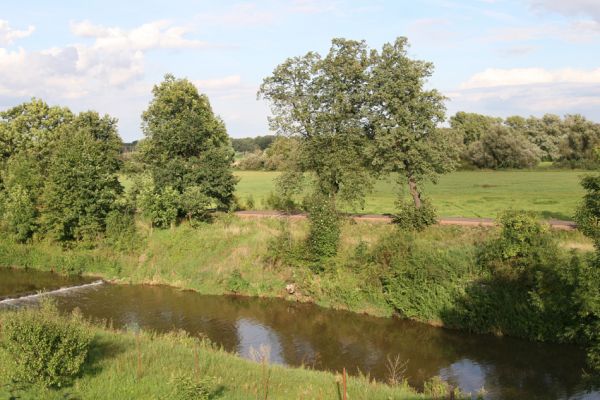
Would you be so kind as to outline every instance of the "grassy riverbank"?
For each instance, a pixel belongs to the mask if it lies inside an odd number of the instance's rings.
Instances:
[[[382,288],[381,278],[383,273],[377,265],[388,252],[402,250],[382,248],[382,239],[397,236],[397,228],[391,225],[365,222],[344,224],[340,253],[323,266],[323,272],[316,274],[308,267],[291,265],[278,258],[275,242],[285,228],[293,241],[301,241],[307,231],[307,221],[294,221],[287,224],[280,220],[267,218],[246,220],[224,214],[212,223],[193,228],[185,224],[169,230],[154,230],[151,234],[145,223],[138,226],[144,237],[138,250],[129,253],[116,251],[102,243],[93,249],[80,248],[66,249],[51,243],[16,244],[5,238],[0,239],[0,266],[25,267],[63,272],[80,272],[126,283],[166,284],[207,294],[237,293],[254,296],[281,297],[296,301],[312,301],[324,306],[383,316],[392,315],[394,309]],[[476,263],[475,254],[478,243],[496,233],[496,228],[445,226],[434,226],[410,239],[411,262],[414,270],[422,270],[425,275],[453,283],[459,292],[480,277]],[[436,304],[425,304],[404,312],[405,316],[438,324],[442,323],[442,310],[445,306],[435,295],[430,301]],[[552,232],[565,250],[592,251],[592,244],[577,231],[571,232]],[[293,282],[298,290],[292,295],[287,294],[285,285]],[[447,298],[442,302],[450,302],[452,298]],[[436,280],[430,284],[435,288]]]
[[[93,338],[88,358],[79,377],[69,386],[57,389],[45,389],[35,386],[24,386],[22,390],[14,391],[14,385],[9,385],[9,355],[0,349],[0,398],[39,399],[59,399],[70,398],[93,399],[195,399],[340,399],[342,381],[339,375],[298,368],[290,368],[245,360],[212,346],[207,342],[189,337],[182,333],[175,333],[168,335],[155,335],[148,333],[119,332],[95,326],[87,326]],[[361,377],[348,377],[347,392],[350,399],[424,399],[433,397],[420,394],[402,384],[393,387],[373,382]],[[184,396],[191,388],[206,392],[206,397]],[[5,312],[0,314],[0,323],[9,315]]]

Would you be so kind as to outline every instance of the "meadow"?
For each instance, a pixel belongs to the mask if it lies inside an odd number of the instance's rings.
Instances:
[[[534,211],[543,218],[571,220],[583,193],[578,181],[588,172],[580,170],[561,170],[549,168],[540,168],[529,170],[477,171],[458,171],[442,176],[437,184],[426,184],[424,194],[431,199],[439,215],[445,217],[488,217],[493,218],[506,209],[517,209]],[[240,179],[235,192],[242,205],[247,204],[248,198],[252,197],[256,209],[267,209],[266,200],[271,192],[275,190],[274,180],[279,172],[265,171],[236,171],[235,175]],[[358,213],[375,214],[394,213],[399,188],[392,178],[377,182],[372,192],[366,199],[364,208],[346,207],[346,211]],[[403,193],[407,198],[409,193]]]

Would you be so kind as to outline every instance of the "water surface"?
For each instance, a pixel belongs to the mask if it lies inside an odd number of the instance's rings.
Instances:
[[[68,276],[57,274],[52,272],[34,271],[27,269],[22,269],[0,268],[0,299],[11,297],[17,297],[36,293],[40,291],[48,291],[58,289],[62,287],[72,286],[92,282],[93,278],[82,277],[78,276]]]
[[[406,376],[411,385],[421,387],[424,380],[439,375],[464,391],[476,393],[483,386],[491,399],[600,399],[600,392],[594,392],[584,382],[580,374],[585,367],[585,356],[582,350],[574,346],[536,343],[518,339],[469,334],[462,332],[437,328],[414,322],[389,318],[378,318],[347,312],[330,310],[307,304],[292,303],[277,299],[263,299],[226,296],[208,296],[161,286],[105,284],[78,291],[62,292],[55,296],[60,309],[69,311],[77,307],[88,317],[111,320],[115,327],[152,330],[160,332],[183,329],[194,335],[204,335],[226,349],[247,357],[262,345],[269,345],[271,362],[289,365],[306,365],[319,369],[339,371],[344,367],[353,374],[359,371],[383,381],[389,376],[386,367],[387,358],[397,356],[407,361]],[[0,281],[0,288],[4,287],[4,281]]]

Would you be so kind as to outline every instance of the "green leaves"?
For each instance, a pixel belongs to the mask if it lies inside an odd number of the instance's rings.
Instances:
[[[232,173],[233,152],[222,120],[213,114],[207,96],[200,94],[191,82],[185,79],[177,79],[171,75],[166,75],[165,80],[153,89],[154,97],[148,108],[142,115],[142,126],[146,139],[141,142],[140,151],[144,162],[151,173],[152,189],[144,191],[141,207],[157,227],[165,227],[175,223],[178,216],[191,218],[202,217],[207,209],[211,206],[227,209],[233,203],[236,180]]]
[[[8,313],[4,318],[3,325],[2,350],[8,354],[11,362],[10,374],[13,381],[30,384],[39,384],[46,387],[60,387],[70,383],[80,372],[83,364],[86,360],[92,337],[85,325],[76,316],[70,317],[61,317],[55,307],[47,302],[42,304],[41,309],[27,308],[14,312]]]

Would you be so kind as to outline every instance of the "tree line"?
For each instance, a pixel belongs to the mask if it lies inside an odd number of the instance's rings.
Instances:
[[[122,168],[123,144],[117,132],[117,120],[107,115],[101,116],[93,110],[76,114],[64,107],[50,106],[40,99],[34,99],[0,113],[0,210],[2,230],[20,242],[45,237],[63,243],[76,241],[92,243],[103,237],[116,244],[127,245],[135,236],[135,212],[142,212],[153,226],[163,227],[173,225],[180,217],[192,220],[204,218],[209,210],[229,208],[233,203],[236,180],[230,170],[234,154],[223,121],[214,115],[207,97],[199,93],[190,81],[167,75],[164,81],[154,87],[152,101],[142,115],[142,129],[146,137],[135,146],[144,171],[137,178],[131,191],[125,192],[118,175]]]
[[[600,124],[588,120],[580,115],[567,115],[563,118],[552,114],[547,114],[540,118],[532,117],[511,116],[505,119],[472,113],[459,112],[450,118],[450,128],[460,137],[461,159],[464,165],[473,167],[494,169],[505,168],[530,168],[535,166],[541,161],[550,161],[559,166],[573,168],[584,168],[593,169],[599,166],[597,155],[600,150]]]

